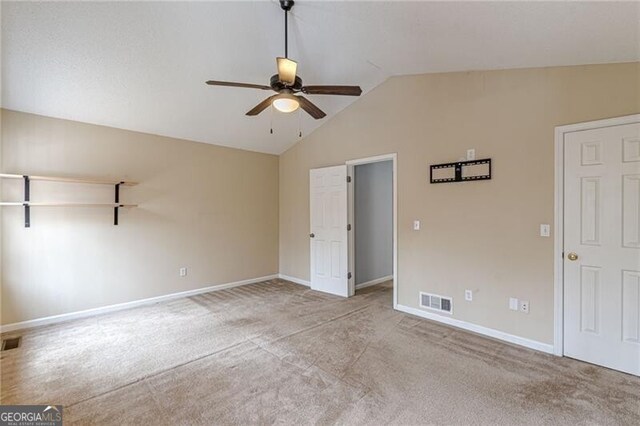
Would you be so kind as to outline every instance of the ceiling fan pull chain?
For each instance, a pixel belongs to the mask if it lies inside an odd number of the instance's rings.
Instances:
[[[270,115],[270,134],[273,134],[273,104],[271,104],[270,109],[271,114]]]

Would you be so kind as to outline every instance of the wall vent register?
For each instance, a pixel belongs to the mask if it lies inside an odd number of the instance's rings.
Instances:
[[[4,351],[18,348],[20,344],[21,338],[22,337],[12,337],[14,338],[9,338],[2,340],[2,343],[1,350]]]
[[[450,314],[452,313],[452,298],[433,294],[428,293],[420,292],[420,307],[427,309]]]

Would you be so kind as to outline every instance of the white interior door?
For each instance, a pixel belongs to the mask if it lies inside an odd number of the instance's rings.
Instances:
[[[347,165],[343,165],[310,170],[310,241],[311,289],[346,297],[348,296],[348,267],[347,194]]]
[[[640,124],[636,123],[565,134],[564,271],[564,355],[640,376]]]

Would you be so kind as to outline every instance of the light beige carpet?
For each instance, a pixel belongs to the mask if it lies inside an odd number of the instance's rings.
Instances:
[[[395,311],[391,307],[391,282],[369,288],[348,299],[325,295],[286,281],[276,280],[25,331],[20,348],[0,353],[1,404],[64,404],[65,424],[477,424],[481,425],[552,424],[640,424],[640,378],[564,358],[559,358],[492,340]]]

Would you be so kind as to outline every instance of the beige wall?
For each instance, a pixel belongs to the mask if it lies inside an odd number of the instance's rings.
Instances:
[[[398,152],[398,182],[399,304],[417,308],[419,290],[454,296],[455,318],[549,344],[553,342],[553,239],[539,237],[539,223],[553,224],[554,204],[554,126],[625,115],[640,112],[640,63],[626,64],[435,74],[392,78],[363,97],[285,153],[280,157],[280,273],[309,280],[309,168],[343,164],[345,160]],[[459,160],[469,148],[476,148],[478,158],[491,157],[494,163],[494,177],[492,181],[432,185],[428,183],[429,164]],[[508,311],[509,296],[530,300],[530,314]],[[474,289],[473,303],[464,302],[464,289]],[[411,229],[414,218],[422,220],[422,229],[416,232]]]
[[[113,226],[112,210],[107,208],[32,207],[32,228],[24,229],[22,207],[2,207],[2,280],[1,323],[5,324],[274,274],[278,272],[278,157],[157,136],[3,110],[2,115],[2,171],[6,173],[121,178],[140,182],[139,186],[122,189],[121,201],[141,204],[139,208],[121,212],[119,226]],[[32,201],[113,201],[113,187],[33,182]],[[4,181],[4,200],[22,200],[22,187],[20,182]],[[181,266],[188,267],[188,277],[178,277]]]
[[[1,323],[5,324],[278,273],[309,280],[309,228],[308,169],[342,163],[346,160],[393,152],[398,152],[399,276],[399,304],[417,308],[418,291],[430,291],[455,297],[455,318],[547,343],[552,343],[553,303],[553,239],[538,237],[538,224],[553,222],[553,126],[640,112],[640,64],[627,64],[439,74],[391,78],[279,157],[268,155],[2,110],[2,172],[119,178],[140,181],[139,186],[122,190],[122,201],[140,203],[140,208],[122,212],[119,227],[113,227],[110,208],[32,208],[32,228],[24,229],[22,208],[2,208]],[[485,182],[432,185],[428,184],[428,164],[458,160],[468,148],[476,148],[478,157],[491,157],[494,162],[494,180]],[[39,182],[32,185],[32,200],[111,201],[112,188]],[[527,315],[507,310],[509,296],[530,300],[531,312]],[[21,200],[22,190],[19,181],[2,184],[4,200]],[[476,290],[473,303],[463,302],[463,290]],[[412,220],[422,219],[422,231],[411,231]],[[190,268],[187,278],[177,276],[181,265]]]

